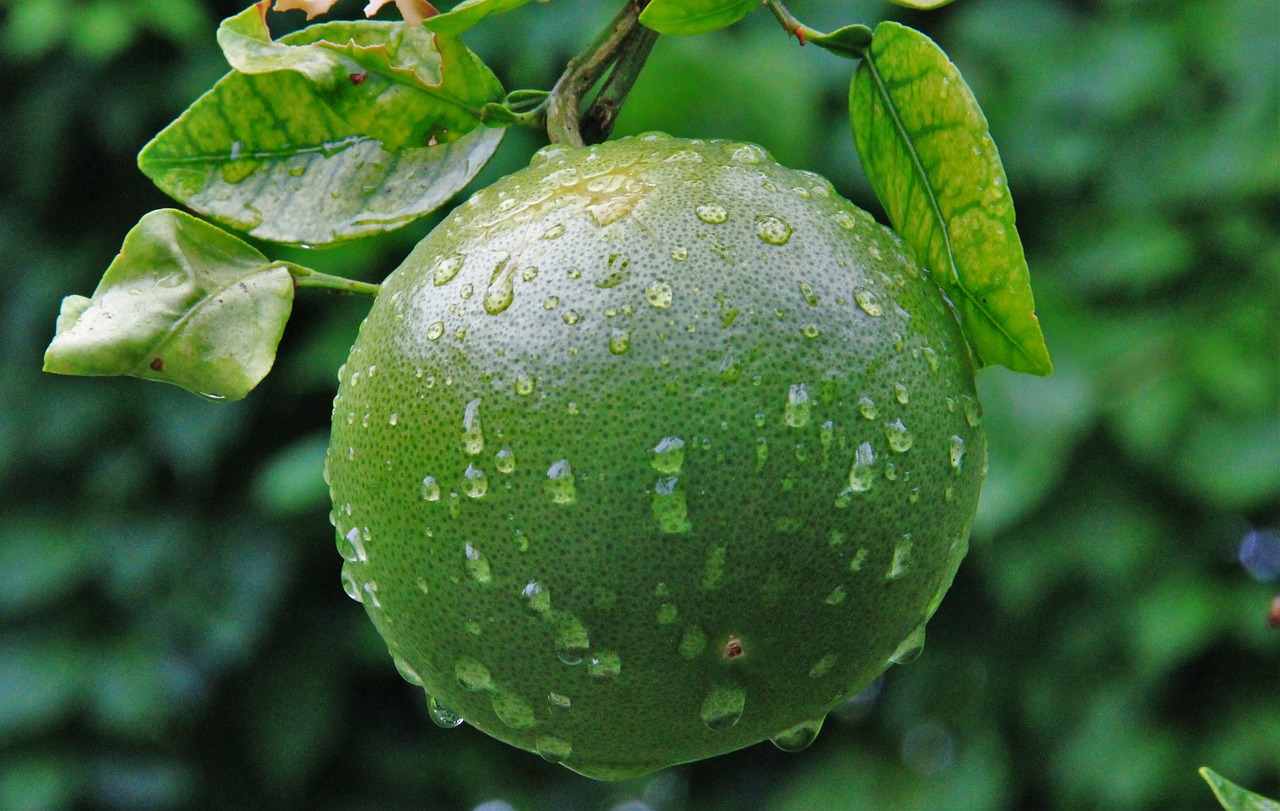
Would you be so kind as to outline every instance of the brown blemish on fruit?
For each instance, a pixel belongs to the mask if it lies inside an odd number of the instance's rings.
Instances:
[[[727,661],[733,661],[740,658],[745,655],[745,649],[741,640],[735,636],[730,636],[726,641],[722,650],[722,656]]]
[[[160,357],[156,357],[149,363],[149,368],[157,372],[163,371],[164,365],[164,360]]]

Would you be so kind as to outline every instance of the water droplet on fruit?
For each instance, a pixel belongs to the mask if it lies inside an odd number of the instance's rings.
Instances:
[[[905,385],[897,381],[893,386],[895,394],[895,398],[899,403],[904,405],[908,404],[910,398],[909,391]]]
[[[806,282],[799,282],[799,288],[801,293],[807,303],[811,306],[818,306],[819,301],[811,286]]]
[[[463,447],[466,453],[473,456],[481,453],[484,448],[484,442],[480,412],[481,399],[477,398],[468,402],[464,410],[463,425]]]
[[[568,741],[549,735],[541,735],[536,738],[535,747],[538,754],[545,760],[551,763],[560,763],[567,759],[572,754],[572,746]]]
[[[575,478],[567,459],[561,459],[550,466],[547,474],[546,491],[555,504],[571,504],[575,502],[576,496]]]
[[[423,681],[419,674],[397,653],[393,652],[391,654],[394,666],[403,679],[414,686],[423,687]]]
[[[833,668],[839,657],[833,653],[829,653],[823,657],[812,666],[808,674],[811,679],[818,679],[826,675]]]
[[[662,474],[675,475],[679,474],[684,458],[684,442],[680,437],[669,436],[661,439],[650,453],[650,463],[653,468]]]
[[[844,585],[837,585],[826,597],[823,602],[828,605],[834,606],[842,604],[847,598],[847,593]]]
[[[702,221],[709,224],[720,224],[725,222],[728,217],[728,213],[724,207],[716,204],[706,204],[695,207],[695,215]]]
[[[702,590],[707,591],[715,589],[719,584],[723,576],[726,562],[727,544],[713,544],[708,547],[706,559],[704,565],[703,577],[700,585]]]
[[[884,309],[878,297],[873,291],[867,290],[859,290],[855,292],[855,299],[857,303],[869,316],[876,317],[881,317],[884,313]]]
[[[338,539],[337,546],[338,550],[343,559],[349,562],[367,562],[367,553],[363,544],[363,539],[359,528],[353,528],[344,534],[340,533],[336,534]]]
[[[788,399],[784,409],[784,422],[789,426],[797,428],[802,427],[807,424],[810,416],[811,406],[806,384],[794,384],[789,387]]]
[[[516,462],[514,451],[510,448],[501,448],[495,456],[495,463],[499,472],[505,474],[510,474],[515,470]]]
[[[589,650],[590,642],[587,630],[580,621],[570,615],[558,617],[559,625],[554,643],[557,657],[562,663],[572,666],[580,664]]]
[[[980,403],[973,397],[963,393],[960,397],[960,401],[967,423],[972,427],[976,428],[981,424],[982,418],[982,409]]]
[[[463,266],[465,260],[462,255],[455,253],[441,259],[436,265],[433,272],[432,281],[435,286],[441,286],[455,278]]]
[[[688,626],[683,633],[678,648],[679,653],[683,659],[691,660],[697,657],[705,648],[707,640],[704,632],[698,626]]]
[[[801,332],[803,336],[809,339],[814,339],[820,335],[820,330],[816,325],[810,324],[801,328]]]
[[[550,296],[544,300],[543,305],[544,309],[549,310],[555,309],[559,304],[560,300],[558,296]]]
[[[543,240],[552,240],[557,239],[564,235],[565,231],[565,226],[562,224],[555,224],[542,235]]]
[[[620,254],[610,254],[605,272],[594,281],[595,286],[602,289],[610,289],[623,283],[629,274],[630,260]]]
[[[759,239],[770,245],[783,246],[788,242],[793,232],[792,226],[784,220],[773,216],[757,215],[756,220],[756,233]]]
[[[631,343],[631,334],[629,329],[612,329],[609,341],[609,349],[612,354],[619,355],[624,354],[630,349]]]
[[[861,396],[858,401],[858,407],[859,411],[864,418],[868,420],[873,420],[877,418],[879,414],[878,408],[870,397],[866,396]]]
[[[431,476],[427,476],[422,480],[421,491],[421,495],[424,501],[438,501],[441,496],[441,489],[435,477]]]
[[[688,251],[686,247],[682,245],[677,245],[670,253],[671,258],[676,261],[684,261],[688,256]]]
[[[512,304],[514,297],[514,279],[517,262],[508,254],[502,261],[497,264],[483,295],[482,304],[486,312],[492,315],[496,315],[503,312]]]
[[[455,663],[455,677],[459,685],[468,691],[477,692],[485,691],[490,687],[491,677],[487,668],[476,660],[469,658],[462,658]]]
[[[537,581],[530,581],[521,592],[521,596],[525,598],[528,608],[538,614],[544,615],[551,609],[551,595]]]
[[[678,609],[676,605],[672,603],[665,603],[660,606],[655,615],[656,621],[660,624],[665,625],[670,624],[676,621],[678,617]]]
[[[650,305],[658,309],[665,309],[671,305],[673,297],[673,292],[671,286],[667,283],[663,281],[657,281],[647,287],[645,293],[648,301]]]
[[[767,160],[767,155],[762,148],[749,144],[734,145],[731,154],[732,159],[737,162],[752,165],[757,165]]]
[[[617,653],[609,651],[600,651],[593,655],[588,663],[588,673],[593,677],[599,680],[611,679],[619,675],[621,668],[621,660]]]
[[[571,309],[565,312],[562,316],[564,323],[568,325],[574,325],[580,322],[580,315],[576,311]]]
[[[537,278],[540,270],[535,266],[525,266],[521,272],[521,278],[526,282],[530,282]]]
[[[474,465],[469,464],[464,474],[464,485],[466,495],[474,499],[482,498],[487,492],[488,488],[488,482],[486,474],[481,470],[474,467]]]
[[[517,374],[514,386],[516,393],[521,396],[528,396],[533,393],[536,385],[536,379],[526,373],[522,372]]]
[[[444,705],[435,696],[429,696],[428,703],[429,714],[433,722],[440,727],[448,729],[455,728],[463,723],[463,719],[455,712]]]
[[[954,435],[950,438],[949,447],[949,460],[952,467],[958,471],[962,468],[965,451],[965,442],[963,438]]]
[[[660,478],[655,486],[652,502],[653,515],[658,522],[660,531],[666,534],[677,534],[690,531],[693,527],[687,516],[687,507],[685,493],[676,490],[678,479],[673,476]]]
[[[471,578],[482,585],[490,583],[491,578],[490,567],[486,557],[471,544],[467,543],[464,548],[465,562],[466,571]]]
[[[895,664],[904,665],[912,663],[919,658],[923,651],[925,643],[925,625],[922,623],[900,643],[898,647],[888,659]]]
[[[548,692],[547,699],[548,705],[551,711],[562,714],[568,712],[572,706],[571,697],[554,692]]]
[[[911,448],[913,441],[913,437],[903,422],[901,417],[892,423],[888,423],[883,427],[891,449],[896,452],[906,452]]]
[[[515,729],[524,729],[532,727],[536,724],[533,708],[526,699],[510,691],[498,689],[493,691],[490,697],[491,705],[495,713],[504,724]]]
[[[855,452],[855,459],[849,473],[849,489],[854,492],[865,492],[871,489],[874,478],[872,468],[874,464],[874,453],[870,442],[862,442]]]
[[[705,726],[714,731],[726,731],[736,725],[744,711],[746,692],[740,688],[723,686],[715,686],[704,699],[700,714]]]
[[[809,747],[816,739],[822,727],[823,719],[800,724],[774,736],[770,740],[779,750],[792,753],[799,752]]]
[[[885,576],[886,580],[897,579],[907,572],[908,568],[909,558],[913,545],[910,534],[906,534],[895,545],[894,553],[889,570]]]
[[[756,471],[762,470],[768,458],[768,447],[766,438],[760,436],[756,441]]]
[[[341,572],[341,581],[344,591],[348,597],[357,602],[362,602],[362,597],[359,584],[356,580],[354,575],[350,570],[347,564],[344,563]]]

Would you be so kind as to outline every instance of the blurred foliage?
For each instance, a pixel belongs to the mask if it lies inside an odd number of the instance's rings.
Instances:
[[[765,745],[628,783],[596,784],[464,728],[445,732],[429,722],[422,693],[399,680],[363,611],[342,594],[320,472],[335,375],[368,304],[316,295],[298,303],[274,372],[248,401],[225,407],[140,381],[59,378],[38,373],[62,294],[89,293],[137,218],[167,202],[134,168],[136,150],[226,70],[213,41],[214,24],[243,4],[210,0],[0,0],[0,100],[7,140],[0,166],[0,247],[6,260],[0,310],[0,482],[0,808],[272,807],[668,811],[684,809],[1207,809],[1213,801],[1195,769],[1207,764],[1265,795],[1280,795],[1280,633],[1264,620],[1277,585],[1252,579],[1236,558],[1243,536],[1280,525],[1280,15],[1271,0],[963,0],[929,15],[867,0],[794,0],[793,11],[817,29],[893,17],[932,34],[960,66],[986,110],[1008,170],[1056,373],[1044,380],[993,369],[980,374],[992,463],[970,557],[932,625],[926,655],[840,709],[810,751],[790,756]],[[619,135],[647,130],[757,140],[788,164],[828,174],[845,195],[875,212],[842,112],[851,64],[790,40],[760,11],[739,25],[705,38],[661,40],[619,123]],[[610,14],[610,2],[535,3],[478,27],[467,39],[511,87],[545,87]],[[307,265],[377,281],[438,217],[389,238],[306,256]],[[515,132],[476,183],[481,186],[526,162],[537,137]],[[273,258],[301,260],[296,251],[266,248]]]

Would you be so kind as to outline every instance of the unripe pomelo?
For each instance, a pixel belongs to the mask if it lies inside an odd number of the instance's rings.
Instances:
[[[778,166],[759,146],[648,135],[583,149],[545,148],[529,166],[477,194],[442,222],[386,281],[340,374],[327,467],[346,592],[364,604],[406,679],[425,688],[439,722],[461,718],[488,734],[595,778],[623,778],[769,740],[793,750],[813,739],[825,713],[922,645],[923,631],[964,555],[986,463],[971,353],[938,286],[895,235],[838,195],[824,178]]]

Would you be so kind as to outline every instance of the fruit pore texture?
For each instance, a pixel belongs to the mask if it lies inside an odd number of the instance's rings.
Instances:
[[[922,645],[924,623],[935,610],[964,556],[987,460],[970,352],[939,288],[895,235],[841,197],[818,175],[782,168],[756,145],[647,135],[578,150],[550,146],[525,169],[478,193],[443,221],[385,282],[340,375],[327,468],[345,590],[368,610],[405,679],[426,689],[438,720],[462,719],[495,737],[592,777],[617,780],[772,739],[782,748],[799,748],[814,736],[826,713]]]

